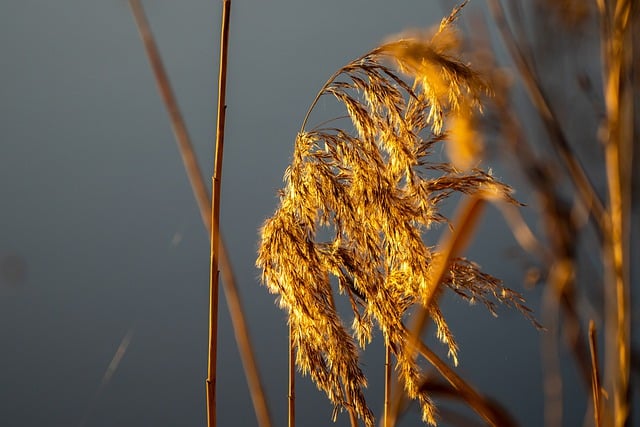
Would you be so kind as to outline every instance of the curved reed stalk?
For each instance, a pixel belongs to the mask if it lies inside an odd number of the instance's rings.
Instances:
[[[448,346],[450,356],[456,364],[458,347],[434,298],[448,288],[469,301],[480,300],[493,312],[496,300],[527,312],[518,294],[502,286],[498,280],[482,272],[477,265],[462,258],[447,257],[425,244],[423,237],[433,224],[449,222],[439,211],[439,204],[455,192],[472,195],[488,194],[516,204],[510,195],[510,188],[482,170],[435,159],[432,153],[441,142],[464,148],[476,141],[446,138],[445,121],[452,117],[469,118],[476,113],[488,88],[471,68],[458,59],[459,41],[451,25],[460,9],[456,9],[434,32],[403,34],[342,67],[327,81],[313,101],[296,140],[292,162],[285,174],[285,186],[280,195],[280,206],[262,228],[257,265],[263,270],[262,281],[277,296],[280,306],[288,312],[298,368],[310,377],[337,408],[352,409],[369,427],[375,424],[362,390],[368,382],[359,364],[359,348],[364,348],[371,340],[374,324],[380,328],[395,357],[397,371],[406,394],[421,404],[423,421],[435,425],[435,409],[428,394],[420,389],[422,374],[402,322],[411,306],[423,307],[425,314],[435,322],[437,337]],[[308,130],[306,126],[319,99],[325,96],[333,97],[347,110],[347,127],[318,127]],[[353,318],[350,332],[334,307],[334,283],[351,304]],[[442,264],[442,288],[433,279],[438,262]],[[319,236],[329,235],[328,240],[320,240]]]

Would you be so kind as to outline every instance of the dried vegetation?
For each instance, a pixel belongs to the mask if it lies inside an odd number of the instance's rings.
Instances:
[[[371,427],[375,420],[361,390],[368,384],[359,364],[359,350],[371,341],[374,328],[380,329],[396,360],[396,371],[408,396],[421,402],[423,420],[435,425],[435,409],[428,393],[422,390],[422,371],[407,343],[407,331],[403,322],[413,305],[424,306],[435,324],[437,337],[448,346],[449,355],[456,364],[458,347],[437,303],[429,305],[428,296],[448,288],[470,302],[481,301],[494,313],[496,301],[513,307],[530,316],[519,294],[503,286],[498,279],[482,272],[477,264],[463,258],[454,259],[441,283],[434,282],[432,269],[440,253],[425,243],[424,235],[436,223],[448,222],[438,206],[453,193],[494,197],[515,204],[510,188],[486,172],[469,166],[468,162],[437,161],[433,153],[438,145],[452,143],[445,130],[445,119],[452,116],[462,120],[476,114],[489,90],[480,76],[459,58],[459,39],[453,26],[459,7],[432,33],[404,33],[343,67],[321,89],[296,139],[292,162],[285,174],[285,186],[280,195],[280,206],[263,227],[257,264],[263,271],[263,282],[278,296],[280,306],[288,312],[298,368],[321,388],[334,405],[353,411]],[[345,107],[350,126],[305,128],[316,102],[323,96],[332,96]],[[336,308],[334,280],[339,294],[349,299],[353,315],[352,321],[341,318]],[[476,143],[463,135],[455,143],[463,147]]]

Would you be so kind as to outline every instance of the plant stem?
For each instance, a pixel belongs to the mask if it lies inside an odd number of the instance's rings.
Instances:
[[[632,26],[637,23],[637,3],[627,0],[598,0],[597,4],[600,12],[602,38],[601,42],[603,69],[603,87],[607,116],[604,137],[609,203],[609,229],[607,245],[608,265],[608,279],[605,294],[605,387],[610,387],[613,398],[608,401],[604,424],[621,427],[627,424],[630,410],[629,393],[630,367],[630,244],[629,240],[630,232],[631,181],[634,138],[634,115],[633,58]]]
[[[266,399],[261,383],[256,361],[252,350],[248,331],[235,279],[225,247],[220,236],[218,216],[214,222],[212,204],[209,200],[201,173],[197,165],[196,157],[177,103],[173,95],[170,84],[148,23],[140,0],[130,0],[130,5],[139,31],[155,75],[156,81],[171,120],[178,146],[198,204],[202,220],[213,242],[213,237],[217,236],[220,263],[222,263],[223,287],[228,304],[232,325],[259,425],[263,427],[270,427],[271,425]],[[228,39],[229,1],[225,1],[223,13],[223,41]],[[221,71],[225,75],[221,80],[226,80],[226,51],[227,41],[221,42],[225,47],[221,51]],[[220,187],[220,179],[222,155],[220,151],[220,155],[216,154],[216,170],[218,170],[218,189],[216,195],[219,201]],[[207,392],[209,398],[209,387],[215,393],[215,379],[207,378]],[[221,131],[217,134],[221,143],[224,130],[224,115],[219,124]],[[217,308],[218,291],[210,295],[216,299],[213,305]],[[214,406],[208,414],[213,414],[215,424],[215,395],[214,396]],[[218,326],[209,329],[216,335]],[[220,85],[224,88],[219,92],[224,94],[225,83]],[[217,148],[222,150],[222,144],[218,143]],[[215,356],[213,360],[215,369]]]
[[[222,22],[221,26],[217,113],[216,132],[216,141],[211,206],[210,265],[210,296],[208,374],[206,382],[207,390],[207,426],[215,427],[217,414],[216,407],[217,351],[219,273],[218,269],[219,257],[219,240],[220,196],[226,110],[226,85],[229,31],[230,0],[222,0]]]
[[[289,328],[289,357],[288,361],[289,365],[288,398],[288,427],[295,427],[295,347],[293,342],[292,331],[292,327],[290,323]]]
[[[391,350],[390,346],[387,342],[385,345],[385,387],[384,394],[383,427],[389,427],[389,408],[391,400]]]

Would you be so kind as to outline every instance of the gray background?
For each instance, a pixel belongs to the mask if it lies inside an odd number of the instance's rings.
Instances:
[[[0,426],[204,426],[208,293],[208,243],[168,122],[130,12],[125,0],[3,0],[0,6],[0,252],[4,264],[0,300]],[[286,424],[286,319],[259,281],[254,265],[260,224],[271,214],[303,115],[319,87],[334,70],[396,32],[433,25],[446,13],[435,2],[397,0],[235,1],[232,6],[227,132],[223,178],[222,225],[239,284],[275,425]],[[444,311],[461,346],[459,374],[506,405],[524,426],[541,426],[543,418],[539,333],[519,314],[501,309],[499,320],[454,298],[444,298]],[[206,176],[212,174],[220,2],[211,0],[154,0],[144,4]],[[496,210],[490,207],[468,255],[527,297],[532,308],[538,310],[539,292],[522,289],[523,262],[507,229]],[[256,425],[224,302],[220,314],[219,391],[219,426]],[[330,424],[331,406],[306,378],[298,384],[298,425],[321,426]],[[377,339],[363,356],[370,377],[369,402],[378,414],[382,403],[382,349]],[[584,393],[567,384],[567,426],[582,423]],[[497,174],[514,185],[522,202],[530,201],[525,185],[507,168],[491,163]],[[127,333],[132,340],[109,382],[100,385],[111,360]],[[402,425],[416,425],[415,407]],[[443,348],[431,336],[428,341],[442,353]],[[338,425],[349,424],[344,414],[338,418]],[[473,5],[465,13],[481,16]]]

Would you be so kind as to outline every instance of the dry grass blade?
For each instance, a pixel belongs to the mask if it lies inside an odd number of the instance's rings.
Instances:
[[[206,190],[186,128],[172,90],[142,6],[140,0],[130,0],[130,5],[156,77],[157,83],[170,116],[180,151],[197,201],[204,226],[214,236],[219,236],[218,220],[212,220],[212,209]],[[222,272],[225,279],[223,283],[237,344],[241,355],[255,410],[260,426],[267,427],[271,425],[265,394],[261,385],[259,373],[251,347],[249,335],[232,269],[224,245],[220,241],[219,255],[223,268]],[[228,37],[229,0],[224,0],[222,45],[226,45]],[[212,388],[215,393],[215,379],[207,379],[208,394]],[[226,59],[221,59],[221,73],[226,74]],[[217,307],[217,291],[211,293]],[[211,410],[211,414],[215,414],[215,403],[207,408]],[[215,417],[209,417],[209,424],[215,424]],[[224,116],[219,117],[219,123],[224,123]],[[219,125],[218,135],[224,132]],[[221,156],[217,168],[221,167]],[[217,325],[210,330],[217,331]],[[226,55],[226,47],[221,55]],[[208,360],[215,360],[215,355]],[[221,100],[224,106],[224,95]],[[218,144],[220,150],[223,145]]]
[[[607,255],[608,285],[605,294],[605,339],[606,343],[604,384],[610,387],[613,397],[609,400],[604,423],[619,427],[626,425],[630,411],[630,396],[629,392],[631,340],[631,296],[630,271],[631,253],[630,248],[632,189],[632,164],[637,137],[634,133],[634,95],[637,89],[633,84],[634,62],[633,54],[634,50],[633,27],[639,23],[637,2],[626,0],[597,1],[600,14],[602,40],[601,44],[603,67],[603,88],[606,111],[605,131],[602,136],[604,145],[609,201],[609,238],[607,242]]]
[[[79,422],[78,427],[82,427],[86,426],[95,407],[104,390],[110,382],[112,378],[119,366],[133,338],[134,332],[134,327],[131,327],[124,336],[114,354],[101,380],[98,388],[92,398],[80,422]]]

